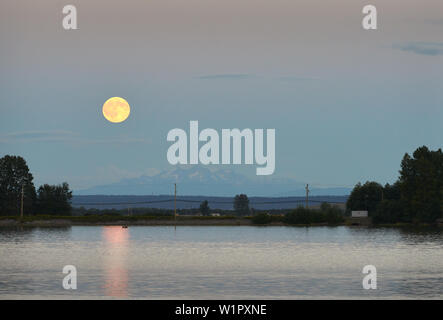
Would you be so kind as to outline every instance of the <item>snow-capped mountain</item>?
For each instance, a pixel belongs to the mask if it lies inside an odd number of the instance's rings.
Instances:
[[[152,176],[144,175],[137,178],[125,179],[115,183],[105,185],[97,186],[87,189],[75,191],[74,194],[79,195],[95,195],[99,194],[108,195],[169,195],[174,193],[174,183],[177,183],[177,193],[181,195],[200,195],[223,196],[232,196],[236,194],[243,193],[253,196],[281,196],[285,195],[299,196],[304,195],[304,189],[305,183],[296,181],[289,178],[278,178],[266,176],[260,176],[248,177],[228,169],[213,170],[203,166],[179,166],[166,170]],[[349,194],[349,188],[335,188],[331,189],[323,188],[312,188],[311,195],[342,195]]]

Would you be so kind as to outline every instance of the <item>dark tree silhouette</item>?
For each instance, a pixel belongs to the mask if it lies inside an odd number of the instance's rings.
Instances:
[[[13,156],[7,155],[0,159],[0,215],[18,215],[20,212],[22,186],[24,191],[24,214],[32,214],[35,202],[36,195],[33,181],[33,177],[29,170],[25,160],[19,156]]]
[[[234,199],[234,209],[238,215],[242,215],[242,216],[250,214],[249,204],[249,200],[246,194],[238,194],[240,195],[236,195]]]
[[[422,146],[413,153],[412,157],[407,154],[403,157],[401,164],[400,176],[399,181],[402,201],[405,205],[405,213],[409,219],[414,221],[433,222],[442,216],[443,208],[443,153],[441,149],[434,151],[430,151],[426,146]]]
[[[403,158],[401,164],[400,176],[397,182],[392,185],[388,184],[384,187],[375,182],[368,182],[363,185],[359,184],[356,185],[347,201],[347,210],[368,210],[375,223],[420,222],[433,223],[438,219],[443,217],[443,153],[441,149],[434,151],[429,150],[426,146],[422,146],[414,151],[411,157],[407,152]]]
[[[362,185],[359,183],[355,186],[350,195],[347,201],[347,208],[350,210],[366,210],[371,213],[375,211],[383,196],[383,186],[375,182],[367,182]]]
[[[39,187],[38,192],[37,207],[37,211],[39,214],[56,215],[71,215],[71,206],[70,201],[72,197],[72,191],[69,190],[69,186],[66,182],[60,185],[50,185],[46,184]]]
[[[207,216],[210,214],[210,208],[208,204],[208,201],[206,200],[204,201],[200,204],[200,211],[202,215]]]

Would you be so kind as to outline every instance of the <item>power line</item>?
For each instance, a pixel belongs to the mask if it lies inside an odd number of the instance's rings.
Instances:
[[[87,206],[96,205],[132,205],[143,204],[162,203],[173,202],[196,203],[201,203],[201,200],[197,200],[181,199],[171,198],[173,199],[157,200],[150,201],[128,202],[100,202],[102,203],[94,202],[90,202],[73,203],[76,205],[89,205]],[[306,199],[295,199],[293,200],[267,201],[258,202],[250,201],[250,204],[260,205],[261,204],[274,204],[295,203],[306,202]],[[325,202],[335,204],[340,204],[345,202],[330,201],[320,200],[314,200],[310,199],[309,202],[319,203],[323,203]],[[218,201],[208,200],[209,203],[220,204],[233,204],[235,201]]]
[[[170,202],[174,200],[172,199],[169,199],[165,200],[158,200],[150,201],[132,202],[106,202],[96,203],[90,202],[92,203],[87,202],[79,203],[74,203],[77,205],[123,205],[144,204],[155,203]]]

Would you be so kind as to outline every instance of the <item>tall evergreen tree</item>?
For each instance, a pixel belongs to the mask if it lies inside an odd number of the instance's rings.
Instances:
[[[34,209],[36,194],[33,182],[33,177],[23,157],[7,155],[0,159],[0,215],[17,215],[20,213],[21,203],[22,187],[24,192],[24,214],[32,214]]]
[[[443,153],[441,149],[434,151],[430,151],[426,146],[422,146],[415,151],[412,156],[405,154],[401,163],[401,167],[399,181],[401,193],[401,198],[405,205],[405,213],[409,219],[416,221],[429,222],[433,222],[442,216],[443,170]]]

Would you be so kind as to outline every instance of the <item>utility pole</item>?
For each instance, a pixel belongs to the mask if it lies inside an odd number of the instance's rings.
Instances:
[[[20,220],[24,219],[23,218],[24,201],[24,185],[22,185],[21,194],[21,205],[20,216]]]
[[[174,183],[174,221],[176,225],[176,183]]]
[[[305,188],[306,190],[306,207],[308,210],[309,206],[309,185],[307,184]]]

